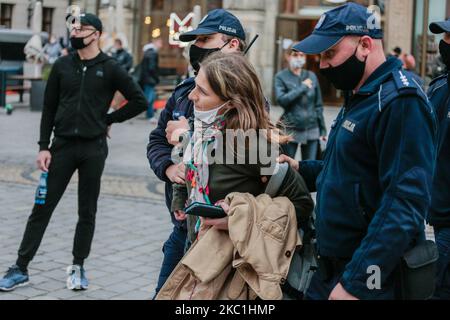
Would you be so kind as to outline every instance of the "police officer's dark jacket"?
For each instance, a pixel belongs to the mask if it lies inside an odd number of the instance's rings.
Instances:
[[[142,91],[116,60],[102,53],[90,60],[80,60],[79,55],[75,52],[67,56],[59,58],[55,63],[50,74],[45,92],[39,144],[41,150],[46,150],[49,146],[52,129],[56,137],[93,139],[106,134],[107,127],[113,123],[122,122],[137,115],[146,109],[147,103]],[[116,91],[120,91],[128,101],[127,105],[116,111],[108,114],[111,102]]]
[[[165,192],[166,198],[166,204],[170,211],[172,200],[172,183],[166,175],[167,168],[174,164],[171,155],[173,146],[168,143],[165,130],[169,121],[174,120],[178,120],[179,117],[184,116],[187,120],[193,116],[193,102],[188,99],[188,95],[195,88],[195,78],[189,78],[179,84],[167,102],[165,108],[161,113],[158,123],[157,128],[150,133],[148,146],[147,147],[147,155],[151,168],[160,180],[166,182]],[[175,219],[172,212],[172,222],[178,226],[182,225],[185,226],[185,223],[180,222]]]
[[[438,228],[443,227],[450,227],[450,138],[450,91],[448,85],[448,74],[445,74],[432,81],[428,93],[429,98],[434,108],[438,118],[439,128],[438,141],[437,160],[435,173],[433,183],[432,202],[428,218],[431,225]]]
[[[392,298],[392,275],[402,256],[419,237],[423,237],[424,220],[431,201],[431,189],[434,166],[436,135],[436,122],[435,115],[426,95],[410,74],[401,69],[401,62],[396,59],[389,59],[372,74],[359,91],[347,100],[332,128],[324,161],[306,161],[300,163],[300,171],[313,189],[315,182],[317,189],[316,225],[319,255],[327,257],[340,258],[348,262],[340,282],[349,293],[361,299]],[[381,290],[368,290],[369,266],[379,266],[381,273]]]

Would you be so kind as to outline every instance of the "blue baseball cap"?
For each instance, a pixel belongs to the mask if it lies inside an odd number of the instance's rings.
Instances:
[[[246,36],[243,28],[238,18],[229,12],[223,9],[216,9],[209,12],[201,21],[196,29],[185,33],[181,34],[179,38],[181,42],[189,42],[195,40],[196,36],[201,35],[208,35],[218,33],[229,35],[241,39],[245,41]]]
[[[297,44],[293,46],[293,50],[300,51],[309,54],[319,54],[331,48],[340,42],[344,37],[349,35],[368,36],[375,39],[383,39],[383,32],[381,28],[381,23],[373,12],[366,7],[351,2],[325,12],[320,18],[312,34]]]
[[[447,32],[450,32],[450,19],[447,20],[438,22],[434,22],[429,25],[429,30],[434,34],[439,34]]]

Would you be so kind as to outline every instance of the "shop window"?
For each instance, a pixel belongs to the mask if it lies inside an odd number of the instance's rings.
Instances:
[[[52,24],[54,8],[43,7],[43,12],[42,18],[43,16],[42,25],[42,31],[44,31],[51,35],[52,31]]]
[[[12,14],[14,5],[12,4],[1,4],[0,7],[0,25],[5,27],[7,28],[11,28],[12,26]]]

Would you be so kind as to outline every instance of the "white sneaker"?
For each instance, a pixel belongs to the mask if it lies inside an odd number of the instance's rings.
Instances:
[[[81,290],[83,289],[81,283],[81,267],[77,265],[72,265],[67,267],[67,273],[69,276],[66,281],[67,287],[70,290]]]

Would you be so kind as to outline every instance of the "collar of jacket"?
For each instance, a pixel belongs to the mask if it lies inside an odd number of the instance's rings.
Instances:
[[[369,95],[374,93],[378,91],[381,84],[385,82],[388,78],[392,76],[392,72],[401,68],[402,67],[402,63],[399,59],[391,57],[389,58],[372,73],[360,89],[356,94],[359,95]]]
[[[79,56],[77,51],[75,51],[72,56],[73,60],[78,64],[82,64],[88,67],[90,67],[97,64],[110,59],[112,58],[110,57],[103,52],[101,50],[100,52],[95,58],[88,60],[81,60],[80,56]]]

